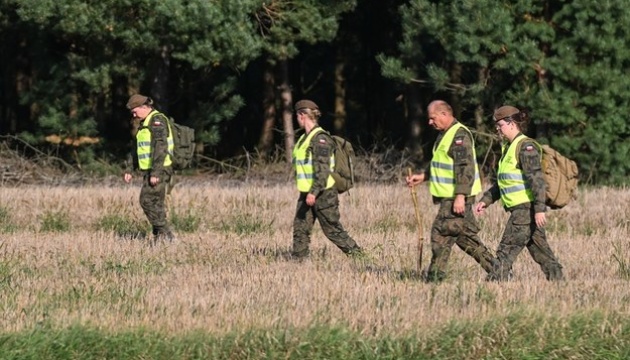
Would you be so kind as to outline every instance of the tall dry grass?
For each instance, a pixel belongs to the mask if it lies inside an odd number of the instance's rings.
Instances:
[[[452,320],[500,318],[519,311],[561,317],[592,310],[607,314],[628,313],[630,301],[628,282],[630,190],[604,188],[581,191],[579,199],[564,209],[548,213],[548,239],[563,266],[567,281],[550,284],[525,250],[514,265],[515,281],[503,283],[485,283],[483,270],[459,249],[452,251],[448,280],[437,286],[401,276],[415,267],[417,234],[412,202],[407,188],[402,185],[361,185],[341,197],[342,223],[368,254],[367,259],[348,259],[325,238],[317,224],[313,235],[311,259],[298,264],[283,257],[290,250],[296,194],[292,184],[224,186],[216,181],[201,185],[179,183],[174,192],[174,211],[198,218],[198,231],[178,233],[178,243],[151,248],[140,238],[121,238],[113,232],[98,230],[98,224],[106,215],[147,223],[137,202],[138,185],[114,187],[34,187],[0,188],[0,230],[0,303],[3,327],[8,332],[43,326],[63,327],[73,324],[86,324],[109,330],[141,327],[178,333],[198,329],[218,334],[256,329],[282,329],[320,325],[342,325],[368,336],[422,334]],[[482,240],[493,250],[497,247],[507,216],[497,203],[480,219]],[[426,239],[436,210],[425,186],[418,190]],[[52,216],[66,220],[67,227],[57,231],[42,227],[43,221]],[[428,264],[431,249],[425,242],[424,264]]]

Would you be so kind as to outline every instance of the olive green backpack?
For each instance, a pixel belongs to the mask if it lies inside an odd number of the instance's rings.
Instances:
[[[354,185],[355,181],[354,170],[355,152],[351,143],[346,139],[340,136],[332,135],[326,131],[322,131],[326,134],[333,140],[335,160],[335,167],[331,175],[335,181],[334,187],[340,194],[350,190]]]
[[[174,150],[172,155],[173,167],[174,169],[179,170],[185,169],[191,166],[194,155],[195,145],[195,130],[189,127],[176,123],[173,118],[169,118],[169,130],[172,131],[174,143]]]
[[[355,152],[352,145],[348,140],[336,135],[331,135],[335,144],[335,170],[331,175],[335,181],[335,187],[339,193],[343,193],[349,190],[353,187],[355,182],[354,171]]]

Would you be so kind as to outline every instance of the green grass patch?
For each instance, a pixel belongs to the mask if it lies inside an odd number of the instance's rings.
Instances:
[[[185,213],[181,214],[175,211],[171,211],[171,223],[174,229],[179,232],[183,232],[190,233],[195,232],[199,229],[200,223],[200,216],[194,213],[190,209]]]
[[[612,255],[613,260],[617,263],[618,269],[617,271],[621,279],[626,280],[630,280],[630,246],[626,240],[618,242],[613,242],[612,244],[614,253]]]
[[[403,225],[400,220],[396,217],[390,214],[387,214],[382,217],[371,223],[369,227],[364,228],[364,233],[371,233],[388,234],[393,233],[400,230]]]
[[[40,232],[66,232],[70,230],[71,225],[69,216],[67,212],[62,210],[57,211],[47,211],[42,214],[40,218]]]
[[[134,275],[159,275],[164,273],[167,267],[164,263],[159,261],[156,259],[149,258],[145,260],[128,260],[124,261],[108,260],[103,264],[102,271],[115,274],[119,276],[127,274]]]
[[[265,221],[255,214],[239,213],[240,214],[232,215],[227,221],[221,221],[218,227],[221,232],[228,233],[234,233],[240,236],[246,236],[254,234],[263,234],[271,236],[276,232],[273,226],[273,220]]]
[[[18,272],[18,268],[20,264],[21,260],[15,253],[8,251],[6,243],[2,242],[0,245],[0,294],[6,295],[13,291],[18,284],[16,280]]]
[[[95,223],[95,229],[107,232],[113,232],[119,237],[132,239],[141,238],[145,238],[151,231],[147,222],[141,221],[128,216],[124,216],[117,214],[106,214]]]
[[[13,233],[17,231],[18,227],[14,222],[11,215],[12,211],[8,208],[0,206],[0,233],[8,234],[9,233]]]
[[[0,335],[0,359],[38,359],[43,358],[78,359],[297,359],[518,359],[627,359],[630,355],[630,320],[620,314],[585,313],[559,318],[517,311],[509,316],[486,321],[454,321],[440,328],[420,334],[396,337],[386,335],[368,336],[339,327],[316,326],[306,329],[251,330],[236,334],[218,335],[200,331],[195,331],[178,335],[166,335],[160,332],[144,329],[109,332],[88,326],[75,326],[64,329],[55,329],[49,324],[39,328]]]

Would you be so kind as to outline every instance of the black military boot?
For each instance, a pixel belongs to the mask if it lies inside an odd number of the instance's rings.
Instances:
[[[427,276],[425,280],[428,283],[439,283],[443,281],[446,277],[446,273],[443,271],[435,270],[431,269],[427,272]]]
[[[168,226],[162,227],[157,227],[157,226],[153,228],[153,237],[150,242],[150,246],[154,246],[160,243],[172,243],[175,241],[175,237],[173,233]]]
[[[158,242],[173,243],[175,240],[175,236],[168,226],[163,227],[159,228],[156,237],[156,241]]]

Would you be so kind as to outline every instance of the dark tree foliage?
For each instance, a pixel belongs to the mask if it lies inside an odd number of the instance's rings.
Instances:
[[[28,104],[28,117],[19,120],[32,124],[30,130],[21,134],[32,143],[43,143],[48,135],[76,139],[82,136],[99,137],[102,152],[105,156],[129,140],[128,124],[129,115],[124,105],[129,95],[138,92],[154,97],[158,107],[181,122],[197,127],[200,144],[213,146],[219,143],[225,123],[233,118],[244,101],[236,91],[239,70],[260,55],[262,44],[256,34],[251,15],[259,4],[249,1],[212,2],[201,0],[184,2],[177,0],[94,1],[74,0],[48,1],[2,0],[3,16],[15,22],[3,21],[2,32],[4,38],[18,37],[20,43],[15,52],[17,66],[22,66],[22,72],[12,73],[5,69],[3,77],[11,81],[2,101],[16,99],[18,104]],[[77,152],[86,162],[93,156],[97,146],[84,146]],[[5,103],[2,107],[13,108],[14,104]],[[17,63],[22,57],[24,64]],[[1,121],[11,121],[10,117]]]
[[[498,144],[490,118],[494,108],[507,103],[530,109],[533,121],[529,134],[578,161],[584,182],[623,184],[630,170],[627,115],[630,109],[629,79],[624,72],[630,65],[630,10],[623,2],[576,0],[513,0],[444,1],[430,0],[270,0],[209,1],[205,0],[0,0],[0,31],[3,66],[0,70],[0,135],[16,135],[40,149],[46,149],[82,168],[103,159],[109,163],[121,159],[129,141],[129,114],[124,105],[129,95],[139,92],[152,96],[161,110],[197,130],[199,151],[209,157],[228,158],[242,151],[268,151],[273,143],[286,150],[292,133],[291,102],[304,96],[316,100],[324,110],[323,125],[368,149],[408,148],[419,161],[428,161],[435,132],[427,127],[425,106],[438,97],[452,104],[459,119],[477,131],[480,161]]]
[[[533,120],[530,134],[553,146],[579,163],[585,181],[601,183],[623,183],[630,167],[626,161],[629,149],[627,117],[630,94],[627,90],[630,80],[622,75],[630,59],[628,30],[630,11],[624,4],[615,2],[531,0],[507,1],[488,0],[447,2],[422,0],[412,0],[399,8],[402,18],[403,40],[398,44],[399,54],[379,57],[385,76],[402,83],[431,89],[433,95],[443,93],[442,97],[453,104],[459,118],[483,132],[492,132],[490,117],[494,108],[507,103],[530,109]]]

